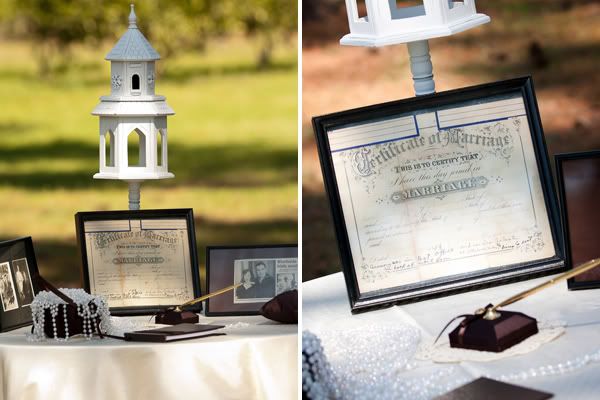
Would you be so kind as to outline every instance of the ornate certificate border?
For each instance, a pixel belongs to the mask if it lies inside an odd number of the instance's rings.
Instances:
[[[193,213],[192,209],[166,209],[164,210],[142,210],[90,212],[79,212],[75,215],[78,243],[82,259],[82,270],[84,289],[92,294],[106,295],[112,315],[137,315],[152,314],[169,307],[178,305],[201,295]],[[122,289],[116,291],[109,289],[120,278]],[[195,305],[193,311],[201,312],[201,304]]]
[[[325,185],[332,212],[342,265],[352,311],[357,312],[383,306],[405,303],[558,272],[565,269],[562,233],[560,229],[558,206],[532,81],[530,76],[350,110],[312,118]],[[473,228],[451,225],[461,215],[474,221]],[[444,225],[448,212],[449,225]]]

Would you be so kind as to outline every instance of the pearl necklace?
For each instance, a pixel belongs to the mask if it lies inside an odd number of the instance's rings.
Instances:
[[[46,310],[49,310],[52,325],[53,337],[55,341],[67,341],[70,336],[67,315],[68,305],[61,299],[53,293],[48,291],[40,291],[35,297],[31,305],[33,325],[33,333],[27,336],[27,340],[32,341],[43,341],[47,338],[44,331],[46,315]],[[90,295],[82,289],[60,289],[60,291],[73,300],[76,305],[77,315],[82,318],[83,328],[83,335],[85,339],[90,340],[96,331],[95,321],[99,318],[99,329],[103,332],[107,332],[110,328],[110,315],[107,303],[103,297]],[[64,338],[58,337],[57,317],[62,312],[64,327]]]

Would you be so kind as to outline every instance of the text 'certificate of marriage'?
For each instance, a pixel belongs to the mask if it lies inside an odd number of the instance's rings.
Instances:
[[[194,297],[186,219],[126,219],[122,220],[88,221],[84,224],[91,294],[106,296],[110,307],[129,307],[142,306],[147,304],[168,305],[180,304]]]
[[[360,292],[365,293],[534,260],[552,257],[555,251],[523,99],[519,94],[450,108],[443,108],[340,127],[329,131],[328,135],[333,163]]]

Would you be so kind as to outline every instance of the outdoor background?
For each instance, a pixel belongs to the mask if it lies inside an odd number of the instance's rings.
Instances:
[[[136,1],[137,25],[162,56],[157,65],[156,92],[164,96],[177,115],[168,118],[169,136],[169,170],[175,174],[175,179],[142,183],[141,208],[194,208],[197,243],[203,267],[206,245],[296,243],[297,236],[297,0],[170,0]],[[128,27],[129,1],[103,0],[0,0],[0,240],[32,235],[41,273],[58,286],[79,286],[81,265],[75,235],[74,214],[78,211],[127,209],[127,184],[119,181],[94,180],[91,176],[98,171],[98,118],[90,114],[101,96],[110,94],[110,64],[104,57]]]
[[[525,75],[533,76],[548,148],[550,154],[600,148],[600,3],[596,0],[476,0],[478,11],[489,15],[493,19],[490,23],[448,38],[432,39],[430,45],[436,90],[441,91]],[[406,45],[389,46],[375,50],[359,47],[340,46],[338,41],[349,29],[343,0],[303,0],[303,7],[303,217],[303,280],[312,279],[341,270],[328,202],[325,195],[311,121],[311,117],[336,111],[414,96]],[[398,1],[399,6],[414,5],[423,1]]]

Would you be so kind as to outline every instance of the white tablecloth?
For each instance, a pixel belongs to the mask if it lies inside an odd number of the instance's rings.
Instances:
[[[26,341],[25,334],[31,327],[0,334],[0,372],[1,386],[0,399],[13,400],[30,399],[59,400],[108,399],[112,400],[151,399],[295,399],[298,392],[298,356],[297,325],[283,325],[272,322],[260,316],[252,317],[200,317],[200,323],[227,325],[244,322],[224,330],[228,335],[161,344],[124,342],[114,339],[95,339],[89,342],[82,338],[74,338],[65,343],[57,343],[52,340],[38,343]]]
[[[435,337],[448,320],[459,314],[469,313],[489,303],[497,303],[510,296],[544,281],[549,277],[476,291],[354,315],[351,314],[344,280],[341,272],[304,283],[303,288],[302,328],[318,335],[331,329],[352,328],[384,322],[411,324],[420,328],[424,337]],[[524,371],[530,368],[567,361],[600,350],[600,290],[568,291],[566,283],[561,283],[508,307],[512,311],[520,311],[540,320],[561,320],[567,323],[566,334],[528,354],[486,363],[464,362],[458,367],[471,377],[475,378],[487,373],[495,376]],[[531,378],[517,384],[554,393],[556,399],[582,400],[600,399],[600,363],[588,365],[581,370],[559,376]]]

